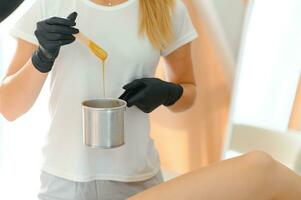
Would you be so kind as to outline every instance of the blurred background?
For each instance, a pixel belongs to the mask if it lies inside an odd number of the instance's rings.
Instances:
[[[166,180],[218,161],[245,153],[252,150],[264,150],[297,172],[301,172],[301,160],[299,155],[301,147],[301,84],[300,80],[301,64],[301,12],[297,12],[301,7],[301,2],[297,0],[248,0],[183,0],[189,9],[194,23],[199,33],[199,38],[193,42],[193,55],[194,69],[197,82],[198,96],[195,105],[188,111],[178,114],[172,113],[162,106],[151,115],[152,129],[151,133],[160,152],[162,166]],[[39,188],[40,149],[43,144],[43,139],[47,129],[48,113],[47,94],[49,89],[47,82],[37,102],[31,111],[13,123],[2,120],[0,124],[0,187],[6,190],[0,192],[0,198],[6,195],[17,198],[35,198]],[[25,11],[33,0],[27,0],[10,18],[0,25],[0,73],[4,71],[7,67],[14,52],[15,42],[8,34],[9,28],[20,14]],[[159,65],[157,73],[158,77],[164,78],[163,60]],[[35,119],[39,119],[38,125]]]

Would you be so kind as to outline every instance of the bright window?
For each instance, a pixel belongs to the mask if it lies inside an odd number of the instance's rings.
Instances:
[[[293,104],[300,74],[301,64],[301,25],[301,14],[299,9],[301,5],[300,0],[290,0],[286,1],[254,1],[254,5],[244,40],[239,68],[240,72],[237,79],[234,101],[234,114],[233,119],[234,123],[243,123],[283,131],[287,130]]]

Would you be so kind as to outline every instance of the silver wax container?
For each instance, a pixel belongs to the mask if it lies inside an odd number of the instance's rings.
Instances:
[[[83,139],[84,144],[88,146],[93,148],[108,149],[119,147],[124,145],[124,113],[126,109],[126,101],[118,99],[111,99],[107,98],[105,99],[97,99],[85,101],[82,103],[83,123]]]

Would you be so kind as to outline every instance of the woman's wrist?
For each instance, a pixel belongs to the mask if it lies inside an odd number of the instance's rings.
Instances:
[[[186,84],[179,84],[181,85],[183,89],[183,93],[179,99],[173,104],[169,106],[167,106],[168,109],[173,112],[180,112],[184,111],[188,109],[194,105],[195,99],[197,94],[196,87],[194,84],[184,83]]]
[[[173,83],[167,83],[169,84],[168,89],[168,98],[164,104],[162,105],[169,106],[174,105],[181,97],[183,95],[184,89],[182,85]]]
[[[50,72],[54,63],[55,57],[54,59],[50,59],[46,56],[44,54],[41,47],[39,47],[39,49],[34,52],[32,58],[32,63],[35,68],[40,72],[42,73],[46,73]]]

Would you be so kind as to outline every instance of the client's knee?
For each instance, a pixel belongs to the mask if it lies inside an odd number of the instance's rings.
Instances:
[[[276,167],[276,161],[268,154],[264,152],[260,151],[252,151],[254,152],[247,153],[244,157],[245,162],[248,168],[253,168],[256,170],[258,170],[263,173],[266,173],[274,169],[273,168],[275,165]]]

